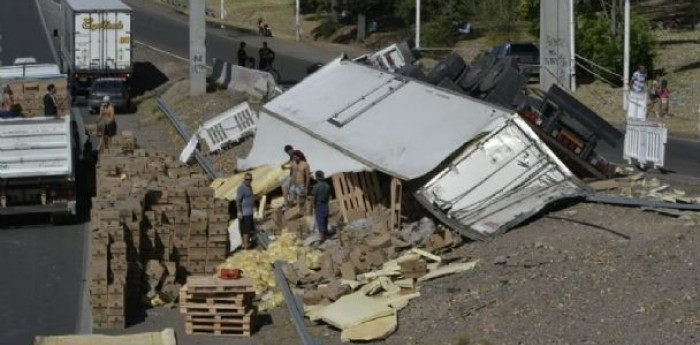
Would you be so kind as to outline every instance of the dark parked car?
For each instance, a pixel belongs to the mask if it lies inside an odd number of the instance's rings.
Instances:
[[[131,108],[131,101],[127,85],[125,83],[122,79],[116,78],[101,78],[96,80],[92,83],[88,97],[88,105],[92,113],[93,112],[98,112],[104,97],[107,95],[117,111],[128,112]]]
[[[539,67],[540,61],[539,48],[534,43],[505,43],[497,46],[493,48],[491,53],[496,55],[495,56],[499,59],[507,57],[512,57],[514,60],[514,64],[517,64],[520,71],[524,72],[531,77],[539,77],[540,71]]]

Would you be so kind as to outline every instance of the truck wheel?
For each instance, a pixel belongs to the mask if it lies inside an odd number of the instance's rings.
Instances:
[[[443,79],[448,78],[453,81],[457,80],[457,79],[465,68],[466,64],[462,57],[455,53],[452,54],[442,61],[435,66],[433,70],[429,73],[428,78],[429,83],[436,84],[442,81]]]

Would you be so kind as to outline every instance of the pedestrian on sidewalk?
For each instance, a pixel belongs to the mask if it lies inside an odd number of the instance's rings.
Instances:
[[[47,93],[43,96],[44,116],[58,116],[58,110],[56,98],[55,93],[56,95],[56,89],[54,84],[50,84],[47,88]]]
[[[313,201],[315,219],[320,236],[320,242],[323,243],[330,235],[328,228],[329,208],[331,189],[330,185],[325,180],[325,176],[323,171],[315,171],[315,176],[316,182],[311,191],[312,203]]]
[[[251,249],[250,240],[255,231],[254,212],[254,195],[252,187],[252,174],[246,173],[244,176],[244,182],[238,187],[236,199],[237,211],[237,216],[239,220],[239,228],[241,233],[242,245],[243,249]]]

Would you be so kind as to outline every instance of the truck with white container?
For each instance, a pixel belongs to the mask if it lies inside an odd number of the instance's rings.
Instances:
[[[132,9],[120,0],[61,0],[61,30],[54,30],[54,36],[58,36],[60,40],[60,63],[62,72],[70,76],[69,81],[71,96],[87,96],[92,83],[95,79],[105,77],[120,78],[127,82],[133,72],[132,57],[132,44],[131,29]]]
[[[78,163],[81,159],[83,146],[89,141],[80,117],[71,115],[67,84],[67,76],[59,71],[59,67],[54,64],[23,64],[0,67],[0,84],[13,90],[14,113],[0,118],[0,219],[6,216],[24,214],[50,214],[55,222],[62,222],[76,215],[78,194],[77,189]],[[56,92],[54,96],[59,111],[58,116],[44,116],[43,98],[49,85],[54,85]]]

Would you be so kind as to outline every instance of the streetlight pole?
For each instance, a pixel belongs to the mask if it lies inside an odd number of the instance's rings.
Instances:
[[[415,46],[416,48],[420,48],[420,25],[421,17],[420,19],[421,13],[421,0],[416,0],[416,21],[415,26],[416,24],[415,41]]]
[[[625,0],[624,17],[624,45],[623,82],[623,109],[626,110],[628,109],[628,102],[630,90],[629,82],[630,78],[629,74],[630,70],[630,0]]]
[[[571,56],[570,67],[570,90],[575,93],[576,90],[576,70],[575,72],[576,64],[575,37],[575,29],[576,31],[575,19],[574,0],[570,0],[569,6],[570,14],[569,12],[570,20],[570,52]]]

